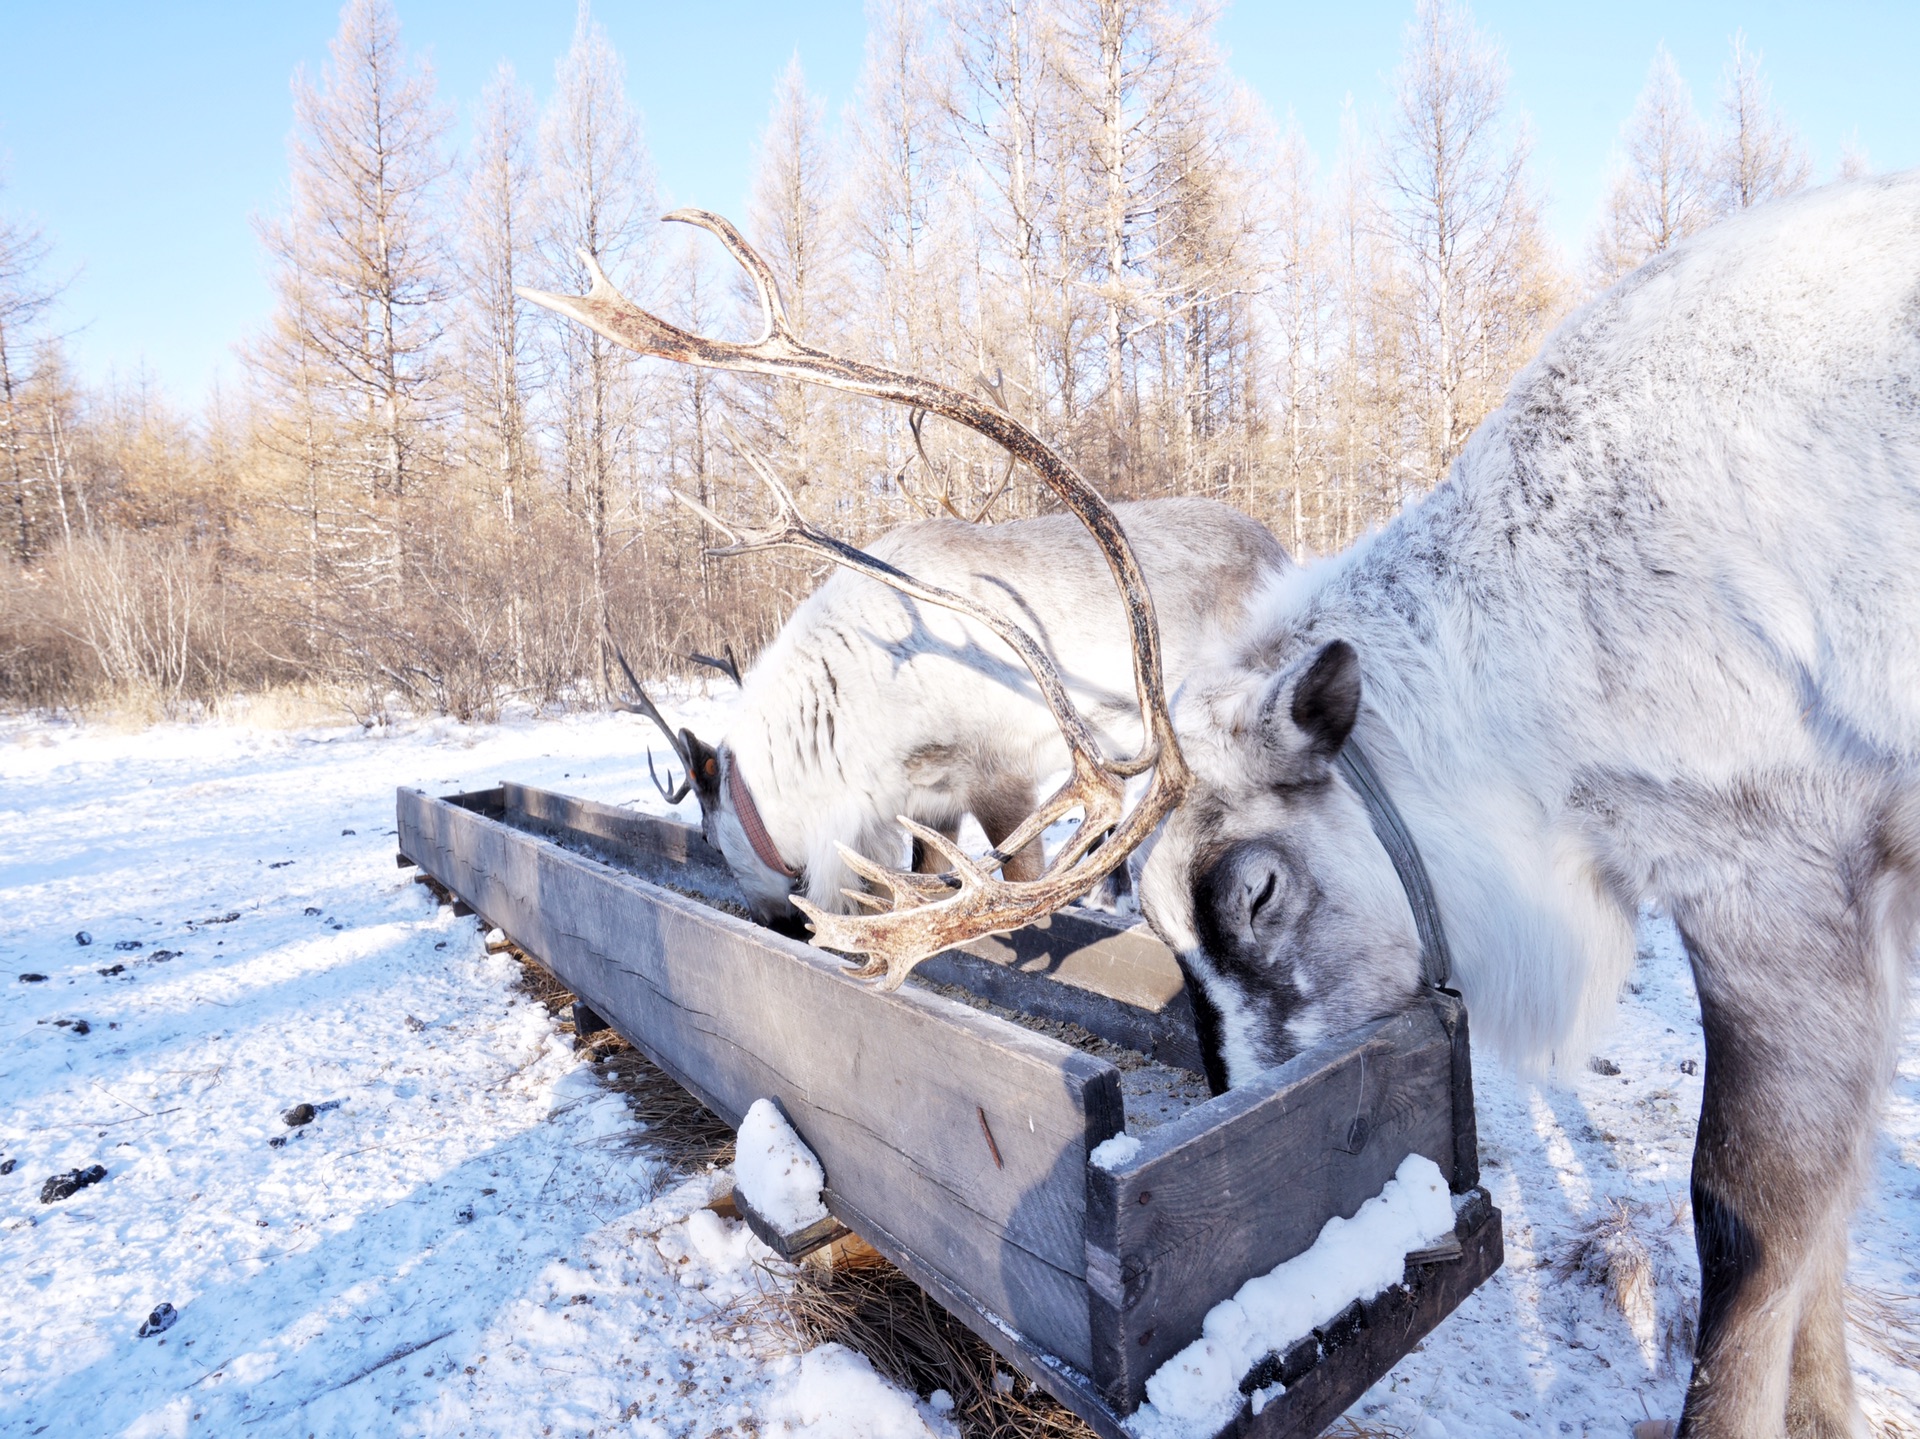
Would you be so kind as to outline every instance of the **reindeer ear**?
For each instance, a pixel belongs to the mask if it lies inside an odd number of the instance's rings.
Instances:
[[[700,739],[689,730],[683,729],[680,734],[686,750],[691,781],[703,813],[711,812],[719,803],[721,765],[716,749]]]
[[[1282,672],[1269,687],[1262,724],[1273,781],[1293,784],[1312,778],[1338,753],[1356,724],[1361,694],[1361,677],[1357,653],[1348,642],[1336,640]]]
[[[1356,723],[1361,693],[1361,677],[1357,653],[1349,643],[1337,639],[1323,647],[1314,657],[1293,690],[1290,709],[1293,723],[1308,737],[1311,752],[1318,757],[1330,759],[1341,749]]]

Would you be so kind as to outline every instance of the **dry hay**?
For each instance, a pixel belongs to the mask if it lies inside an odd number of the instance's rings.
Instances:
[[[1912,1296],[1856,1284],[1848,1284],[1846,1298],[1847,1315],[1856,1338],[1867,1347],[1909,1372],[1920,1372],[1920,1306],[1920,1302]]]
[[[924,1398],[942,1389],[955,1401],[952,1415],[966,1439],[1094,1439],[1094,1430],[1029,1381],[1007,1370],[992,1349],[878,1253],[857,1242],[843,1247],[828,1265],[803,1262],[796,1273],[783,1269],[758,1297],[725,1316],[723,1322],[747,1324],[763,1346],[795,1353],[834,1341],[865,1355],[882,1375]]]
[[[673,1174],[732,1164],[734,1131],[655,1064],[609,1029],[594,1037],[587,1049],[603,1087],[624,1097],[630,1113],[643,1127],[637,1146],[662,1159]],[[560,1022],[563,1029],[571,1028],[570,1007],[576,997],[550,971],[515,946],[508,949],[521,966],[520,987]]]
[[[1650,1361],[1656,1347],[1665,1366],[1691,1359],[1696,1331],[1695,1305],[1679,1292],[1671,1236],[1686,1211],[1681,1205],[1665,1216],[1653,1207],[1612,1196],[1604,1201],[1599,1212],[1564,1241],[1551,1261],[1551,1269],[1562,1281],[1577,1279],[1601,1289],[1609,1306],[1622,1315]]]
[[[1870,1406],[1865,1406],[1870,1432],[1874,1439],[1920,1439],[1920,1428],[1912,1421],[1899,1415]]]

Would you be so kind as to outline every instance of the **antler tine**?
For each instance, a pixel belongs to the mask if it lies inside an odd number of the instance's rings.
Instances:
[[[687,659],[691,662],[716,670],[730,678],[737,687],[743,687],[742,677],[730,642],[723,649],[723,657],[719,658],[696,652],[688,652]]]
[[[691,769],[683,776],[678,784],[671,789],[659,778],[653,764],[651,749],[648,749],[647,760],[650,776],[658,791],[669,804],[677,805],[684,799],[691,789],[692,778]]]
[[[754,281],[762,311],[763,329],[755,345],[764,344],[778,337],[797,343],[786,315],[776,279],[771,269],[730,222],[723,217],[696,207],[685,207],[663,216],[663,222],[686,223],[712,232]]]
[[[658,790],[670,804],[678,804],[691,789],[692,761],[685,744],[653,703],[640,684],[618,645],[608,635],[608,645],[634,696],[633,700],[611,699],[614,706],[621,711],[646,716],[657,726],[687,773],[671,791],[655,772],[650,749],[647,758],[650,775]]]
[[[683,494],[677,497],[735,542],[722,555],[783,545],[813,550],[920,600],[955,610],[987,628],[1017,653],[1034,678],[1069,746],[1073,777],[1004,843],[1030,842],[1067,809],[1082,808],[1082,830],[1038,880],[1018,883],[990,877],[970,862],[954,872],[958,884],[855,864],[854,869],[887,890],[888,909],[865,916],[829,915],[797,896],[794,902],[813,922],[815,944],[874,957],[856,973],[883,977],[886,987],[897,986],[918,960],[960,941],[1019,927],[1081,896],[1116,869],[1178,803],[1190,781],[1166,704],[1157,625],[1145,579],[1113,511],[1081,475],[1000,404],[1000,381],[989,387],[991,401],[939,382],[830,354],[803,343],[790,329],[772,271],[728,222],[703,210],[681,210],[667,217],[714,233],[756,284],[764,317],[762,336],[747,345],[694,335],[637,307],[617,293],[588,256],[593,288],[585,297],[563,297],[522,289],[522,297],[574,318],[635,353],[706,367],[808,381],[933,413],[972,429],[1033,470],[1091,533],[1123,595],[1145,742],[1131,760],[1104,759],[1045,651],[1024,630],[964,596],[930,586],[811,526],[768,466],[748,460],[775,494],[779,523],[757,531],[738,530]],[[1123,818],[1125,779],[1153,771],[1144,797]]]

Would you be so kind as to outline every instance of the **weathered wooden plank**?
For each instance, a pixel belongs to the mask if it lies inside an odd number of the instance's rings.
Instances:
[[[992,1001],[1043,1018],[1066,1020],[1164,1063],[1203,1073],[1195,1028],[1181,973],[1170,952],[1147,932],[1065,912],[1009,935],[989,937],[921,963],[916,973],[934,982],[957,985]],[[740,896],[725,862],[693,826],[507,781],[502,787],[506,822],[596,849],[655,879],[671,872],[675,886],[738,902]]]
[[[683,875],[693,888],[709,888],[738,900],[738,890],[722,855],[706,843],[698,828],[635,811],[506,781],[501,787],[506,822],[590,844],[611,856],[630,861],[644,871],[664,865]]]
[[[1093,1362],[1084,1282],[1086,1153],[1122,1123],[1117,1071],[1105,1062],[923,990],[885,993],[848,978],[841,963],[817,951],[493,820],[403,789],[398,796],[400,847],[544,963],[600,1016],[732,1124],[762,1095],[778,1098],[836,1187],[864,1211],[884,1215],[901,1242],[1052,1354],[1087,1371]],[[981,1131],[982,1114],[997,1140],[990,1148]]]
[[[1452,1108],[1452,1041],[1430,1004],[1423,1004],[1309,1052],[1143,1136],[1140,1153],[1114,1170],[1088,1169],[1087,1265],[1097,1384],[1122,1414],[1138,1407],[1148,1374],[1198,1335],[1205,1313],[1246,1281],[1308,1248],[1330,1215],[1350,1216],[1385,1184],[1409,1152],[1425,1154],[1451,1175],[1455,1166]]]
[[[1406,1283],[1362,1306],[1358,1325],[1343,1328],[1333,1352],[1323,1352],[1315,1365],[1268,1402],[1257,1417],[1247,1405],[1217,1439],[1308,1439],[1319,1435],[1503,1264],[1503,1217],[1490,1205],[1479,1211],[1478,1222],[1461,1234],[1461,1256],[1443,1263],[1409,1266]]]

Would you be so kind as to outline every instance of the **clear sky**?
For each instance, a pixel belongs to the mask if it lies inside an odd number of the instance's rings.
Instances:
[[[332,0],[287,0],[242,4],[0,0],[0,205],[43,226],[62,266],[76,274],[61,311],[78,362],[94,377],[146,367],[180,402],[197,404],[216,375],[233,372],[231,346],[264,322],[270,301],[251,219],[276,207],[284,191],[291,74],[302,62],[317,71],[338,18]],[[1531,118],[1553,233],[1578,254],[1600,203],[1609,154],[1657,43],[1667,43],[1704,114],[1712,109],[1731,34],[1740,27],[1763,55],[1778,101],[1811,148],[1818,178],[1830,176],[1844,140],[1855,134],[1877,170],[1920,164],[1920,4],[1657,3],[1635,0],[1577,6],[1482,0],[1474,14],[1510,56],[1513,103]],[[673,0],[599,0],[596,13],[625,59],[667,200],[741,213],[753,148],[777,74],[794,52],[836,115],[852,94],[864,42],[860,0]],[[1323,159],[1334,151],[1342,103],[1350,94],[1363,117],[1380,110],[1412,3],[1234,1],[1218,27],[1235,70],[1280,118],[1292,112]],[[396,0],[407,44],[432,60],[442,97],[463,119],[492,69],[506,59],[543,99],[575,22],[571,0]]]

